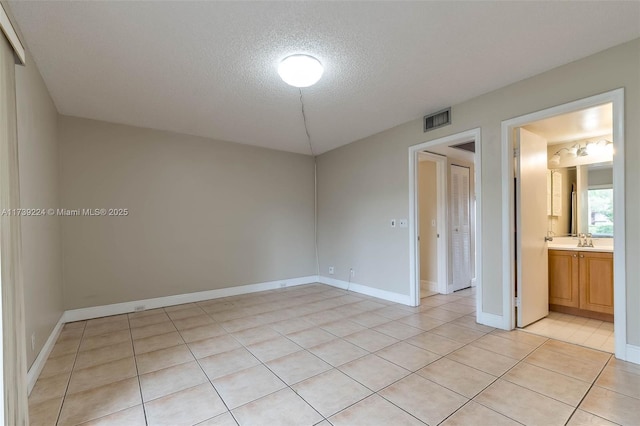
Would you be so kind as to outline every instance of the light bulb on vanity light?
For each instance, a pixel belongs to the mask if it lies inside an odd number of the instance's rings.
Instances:
[[[614,151],[614,147],[613,142],[609,141],[606,141],[606,143],[605,148],[604,148],[607,155],[613,155]]]
[[[590,155],[598,155],[602,153],[605,147],[604,144],[607,141],[598,141],[594,142],[590,142],[586,144],[586,152]]]

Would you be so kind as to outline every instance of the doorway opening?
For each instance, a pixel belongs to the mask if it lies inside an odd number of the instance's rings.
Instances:
[[[433,295],[446,293],[447,274],[448,270],[447,265],[446,203],[447,185],[446,173],[447,169],[447,158],[443,155],[423,151],[418,153],[417,179],[419,246],[419,278],[420,282],[419,295],[420,299]]]
[[[411,296],[414,306],[418,306],[422,295],[436,293],[445,294],[475,286],[477,307],[482,305],[480,251],[475,248],[481,245],[481,196],[480,129],[474,129],[414,146],[409,148],[410,176],[410,268]],[[481,309],[477,309],[475,316],[479,317]]]
[[[503,282],[506,328],[517,328],[600,350],[615,352],[617,357],[624,359],[626,344],[626,311],[624,291],[624,174],[623,89],[617,90],[503,122],[503,185],[504,239],[503,252],[505,269]]]

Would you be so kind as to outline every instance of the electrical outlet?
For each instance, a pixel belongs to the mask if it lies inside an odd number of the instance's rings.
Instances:
[[[141,312],[147,309],[146,308],[144,305],[139,305],[134,307],[134,312]]]
[[[355,277],[355,272],[353,268],[350,268],[350,276],[351,278]]]
[[[396,221],[395,219],[391,219],[390,222],[390,226],[393,228],[397,227],[396,226]]]
[[[328,273],[331,275],[333,275],[335,271],[333,266],[330,266],[328,269]]]
[[[408,220],[406,219],[400,219],[399,222],[399,227],[404,228],[406,228],[408,225]]]
[[[36,335],[34,331],[31,336],[31,347],[32,351],[35,351]]]

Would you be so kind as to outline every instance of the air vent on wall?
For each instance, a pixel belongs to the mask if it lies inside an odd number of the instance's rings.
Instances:
[[[424,117],[424,132],[430,131],[443,126],[451,124],[451,107],[446,109],[442,110]]]

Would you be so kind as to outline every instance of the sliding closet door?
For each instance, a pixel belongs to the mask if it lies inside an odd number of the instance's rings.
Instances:
[[[25,326],[21,262],[21,242],[20,219],[17,215],[0,215],[0,282],[2,297],[2,319],[3,347],[0,353],[3,362],[4,424],[9,425],[28,425],[28,409],[27,404]],[[13,50],[3,35],[0,32],[0,211],[19,208],[18,153],[16,123],[15,73],[15,63]]]

